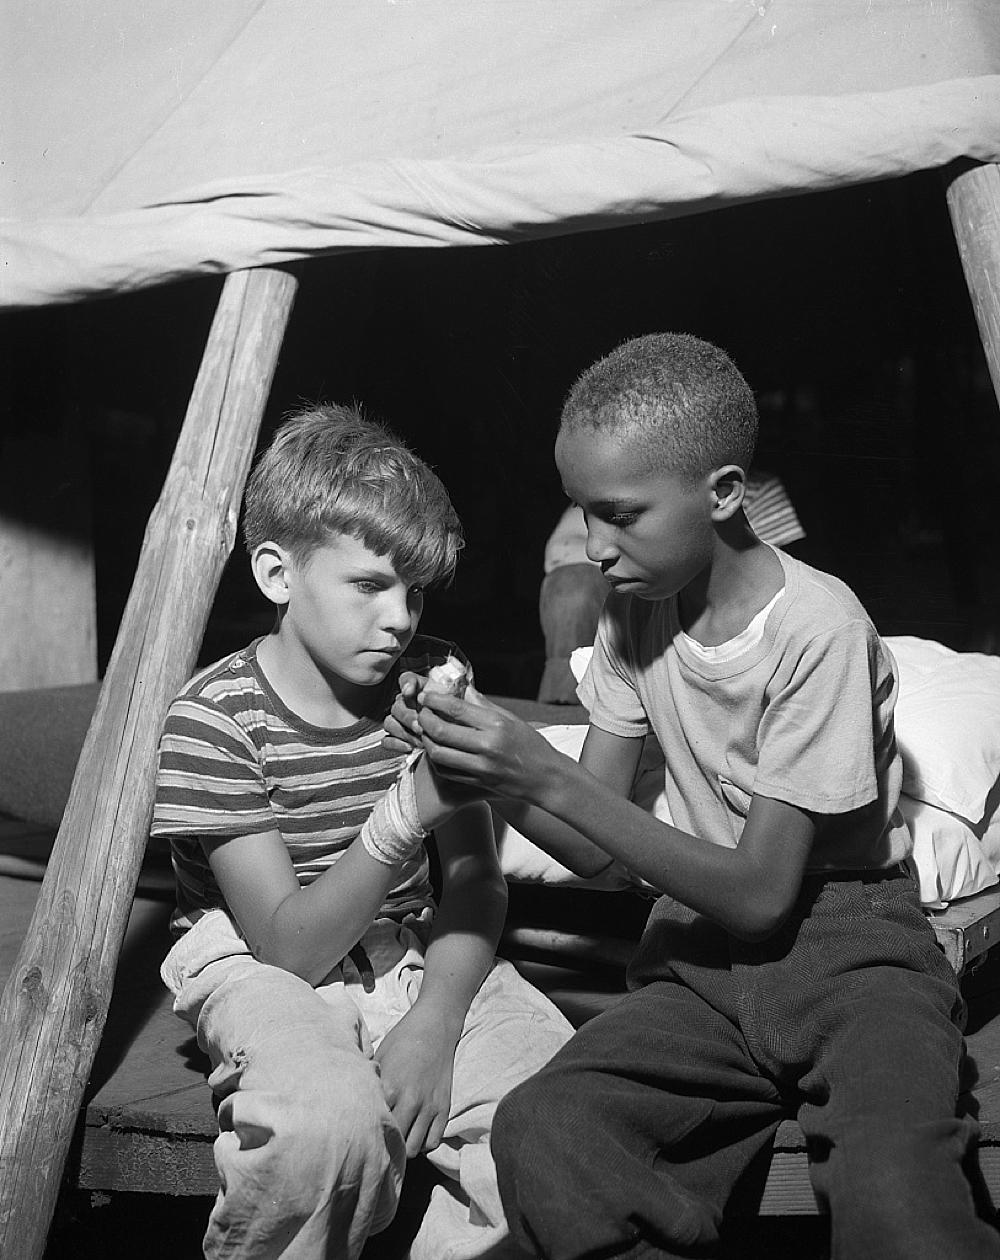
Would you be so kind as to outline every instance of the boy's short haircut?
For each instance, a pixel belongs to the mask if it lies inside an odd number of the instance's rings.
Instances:
[[[638,442],[654,468],[695,480],[723,464],[736,464],[748,472],[756,443],[759,416],[753,393],[732,360],[719,348],[692,335],[667,333],[642,336],[623,343],[584,372],[568,394],[561,417],[561,429],[590,428]]]
[[[376,554],[388,557],[399,574],[414,584],[424,586],[447,579],[453,573],[463,541],[461,525],[442,482],[431,469],[382,423],[366,418],[358,407],[322,403],[285,418],[253,470],[246,489],[243,525],[245,546],[251,555],[260,544],[269,540],[287,549],[299,563],[306,563],[313,553],[338,533],[354,536]]]

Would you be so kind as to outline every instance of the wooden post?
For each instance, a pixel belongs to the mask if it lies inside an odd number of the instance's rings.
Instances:
[[[182,430],[160,500],[150,518],[134,582],[31,923],[0,1003],[0,1254],[6,1260],[35,1260],[42,1255],[74,1126],[107,1013],[117,961],[144,852],[152,805],[155,750],[166,706],[191,673],[222,569],[235,541],[240,501],[297,282],[289,271],[266,269],[230,274],[225,283]]]
[[[1000,402],[1000,164],[977,165],[961,164],[946,172],[946,195],[953,228],[995,391]]]

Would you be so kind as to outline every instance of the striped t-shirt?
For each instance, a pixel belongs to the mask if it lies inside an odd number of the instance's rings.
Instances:
[[[394,699],[401,669],[424,674],[451,654],[462,656],[450,643],[418,635],[382,685],[385,710],[343,729],[312,726],[288,709],[268,683],[256,659],[259,640],[196,674],[170,706],[161,738],[151,836],[170,841],[178,901],[170,926],[175,933],[186,931],[207,909],[226,906],[202,847],[201,839],[219,840],[278,830],[285,842],[301,887],[309,884],[333,864],[352,842],[377,801],[391,787],[404,758],[382,749],[382,719]],[[381,912],[396,918],[423,909],[431,899],[428,858],[424,848],[403,866]]]

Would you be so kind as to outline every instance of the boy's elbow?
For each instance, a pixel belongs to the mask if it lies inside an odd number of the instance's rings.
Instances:
[[[772,898],[757,900],[749,899],[739,906],[734,922],[728,924],[728,929],[734,936],[747,943],[760,943],[770,938],[781,928],[787,919],[792,905],[782,900]]]
[[[760,943],[770,938],[780,927],[783,920],[767,919],[766,920],[755,917],[748,921],[730,925],[729,930],[733,936],[748,944]]]

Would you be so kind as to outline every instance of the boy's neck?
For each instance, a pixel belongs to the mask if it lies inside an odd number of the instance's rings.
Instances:
[[[289,710],[310,725],[331,729],[346,728],[365,718],[374,716],[383,706],[384,685],[360,686],[339,678],[330,678],[323,674],[311,659],[293,651],[278,629],[260,641],[257,651],[258,664],[271,687]]]
[[[750,534],[750,539],[741,539],[735,546],[722,540],[711,565],[700,577],[681,592],[678,599],[678,615],[684,632],[706,647],[720,646],[739,635],[784,586],[784,574],[780,560],[771,547]]]

